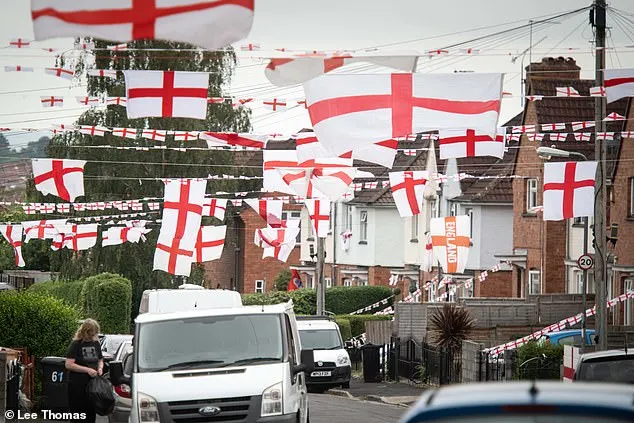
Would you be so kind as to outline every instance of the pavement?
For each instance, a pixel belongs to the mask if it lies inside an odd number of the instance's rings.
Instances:
[[[388,382],[366,383],[359,377],[352,377],[349,389],[331,389],[326,392],[327,394],[362,400],[378,402],[386,404],[404,407],[408,407],[417,401],[423,392],[424,388],[410,383],[400,382]]]
[[[335,422],[358,423],[397,423],[407,410],[401,407],[388,405],[375,402],[370,402],[351,399],[324,394],[309,394],[309,410],[311,423],[330,423]]]

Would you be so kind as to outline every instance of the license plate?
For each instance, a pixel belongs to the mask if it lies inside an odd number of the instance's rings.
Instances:
[[[331,376],[331,371],[315,371],[311,373],[312,378],[313,377],[326,377]]]

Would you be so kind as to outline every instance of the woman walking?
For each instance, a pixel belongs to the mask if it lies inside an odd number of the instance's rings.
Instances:
[[[96,415],[94,408],[87,395],[86,388],[91,378],[102,375],[104,363],[98,336],[100,330],[99,325],[94,319],[86,319],[77,331],[72,342],[67,349],[65,367],[69,371],[68,392],[69,408],[71,413],[85,413],[85,419],[73,420],[85,423],[95,423]]]

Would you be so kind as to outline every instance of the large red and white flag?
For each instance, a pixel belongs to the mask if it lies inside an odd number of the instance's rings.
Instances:
[[[67,0],[31,0],[31,6],[35,40],[63,37],[90,36],[97,38],[121,42],[144,39],[173,40],[197,45],[209,49],[216,49],[224,47],[245,38],[249,33],[252,23],[254,11],[254,0],[163,0],[159,1],[117,0],[85,0],[78,2]]]
[[[469,251],[471,243],[470,238],[470,216],[451,216],[443,218],[434,218],[430,220],[430,229],[434,256],[441,266],[444,272],[452,274],[459,273],[463,273],[467,263]]]
[[[58,227],[66,225],[68,220],[64,219],[56,219],[54,220],[23,221],[21,224],[24,230],[24,234],[25,238],[23,242],[27,243],[32,239],[52,239],[59,231]]]
[[[634,68],[628,68],[624,69],[604,69],[604,85],[608,104],[609,103],[625,97],[630,97],[634,96]]]
[[[352,153],[352,159],[359,160],[378,164],[384,167],[392,168],[397,151],[398,145],[398,141],[394,139],[390,139],[385,141],[377,142],[364,148],[355,149]]]
[[[328,234],[330,223],[330,201],[323,199],[306,199],[304,202],[307,208],[309,215],[309,217],[313,230],[317,237],[322,238],[326,238]]]
[[[273,257],[285,263],[296,244],[296,238],[300,231],[300,227],[288,227],[286,228],[268,228],[256,229],[254,239],[255,244],[263,248],[263,258]]]
[[[334,155],[365,147],[374,143],[428,130],[470,128],[493,135],[496,131],[502,93],[502,74],[380,74],[366,75],[326,74],[304,84],[307,104],[314,131],[325,148]]]
[[[283,226],[282,217],[282,211],[284,202],[282,200],[260,199],[254,198],[256,199],[246,199],[243,201],[252,208],[261,217],[266,221],[269,227],[278,228]]]
[[[188,180],[166,180],[163,209],[162,222],[154,258],[154,270],[162,270],[174,275],[189,276],[194,257],[196,237],[191,234],[197,234],[200,229],[206,185],[206,180]]]
[[[51,248],[54,250],[59,250],[63,248],[71,249],[77,251],[86,250],[95,246],[96,245],[98,233],[97,234],[98,224],[85,224],[75,225],[77,224],[58,226],[59,233],[54,236]]]
[[[110,227],[105,231],[102,232],[102,246],[109,246],[122,244],[126,242],[137,243],[141,240],[145,241],[145,234],[151,232],[151,229],[142,227]]]
[[[215,260],[221,257],[225,241],[226,231],[227,226],[223,225],[224,226],[202,226],[199,231],[198,234],[195,247],[195,262],[200,263]]]
[[[180,117],[206,120],[207,104],[207,94],[209,82],[209,74],[205,72],[146,71],[124,71],[127,97],[127,118],[154,117]]]
[[[473,129],[465,130],[443,130],[439,132],[439,137],[440,159],[471,157],[482,156],[493,156],[501,159],[504,156],[505,142],[503,134],[492,136],[488,134],[479,132]]]
[[[74,201],[77,197],[84,195],[84,182],[83,178],[84,168],[86,161],[79,160],[59,159],[32,159],[32,166],[34,178],[35,188],[45,195],[52,194],[70,202]]]
[[[429,173],[426,171],[404,171],[402,172],[389,172],[389,179],[393,197],[401,217],[407,217],[416,215],[422,213],[422,205],[426,186],[429,180]]]
[[[264,135],[257,135],[245,133],[213,132],[200,132],[200,139],[207,141],[208,148],[217,147],[237,146],[250,148],[263,149],[266,145],[268,136]]]
[[[21,224],[17,224],[13,225],[0,225],[0,232],[4,237],[12,246],[14,250],[15,256],[15,262],[16,266],[20,267],[24,267],[25,265],[21,250],[22,242],[23,228]]]
[[[544,163],[543,209],[543,220],[561,220],[576,217],[592,216],[594,212],[594,206],[595,178],[597,161],[586,161],[582,162],[572,162]]]
[[[202,215],[207,216],[214,217],[220,220],[224,220],[228,201],[227,199],[221,199],[205,197],[203,204],[203,208]]]
[[[272,84],[278,86],[284,86],[301,84],[321,75],[346,65],[350,64],[363,62],[392,68],[408,72],[413,72],[417,62],[417,56],[365,56],[354,57],[348,54],[335,55],[307,55],[307,57],[285,58],[272,58],[267,66],[265,70],[265,75]]]

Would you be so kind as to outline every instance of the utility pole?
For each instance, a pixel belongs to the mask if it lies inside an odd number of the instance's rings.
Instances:
[[[595,251],[594,268],[594,277],[596,289],[596,330],[598,334],[598,349],[603,351],[607,349],[607,257],[607,247],[605,219],[606,197],[606,149],[605,140],[599,140],[598,134],[605,131],[604,119],[606,110],[606,97],[595,97],[595,160],[598,160],[595,187],[594,222],[594,247]],[[606,0],[594,0],[594,11],[595,41],[596,54],[595,71],[596,86],[604,86],[605,50]]]
[[[317,290],[317,315],[321,316],[325,315],[325,290],[323,273],[325,257],[325,251],[324,247],[325,239],[317,236],[317,249],[316,253],[317,255],[316,268]]]

